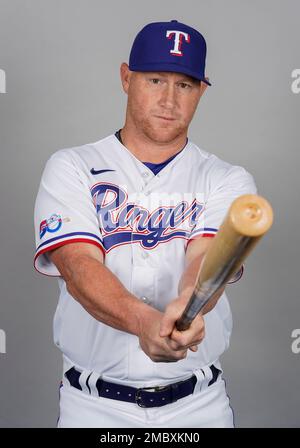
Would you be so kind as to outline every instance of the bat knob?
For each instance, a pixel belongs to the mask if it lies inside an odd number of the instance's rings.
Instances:
[[[271,228],[273,221],[273,211],[271,206],[267,200],[261,196],[248,194],[238,197],[232,204],[229,213],[229,217],[232,225],[237,233],[251,237],[258,237],[263,235]]]

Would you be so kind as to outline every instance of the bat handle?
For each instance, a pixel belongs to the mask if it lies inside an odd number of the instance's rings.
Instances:
[[[175,323],[177,330],[182,331],[187,330],[190,326],[192,322],[208,302],[213,295],[216,291],[216,286],[208,285],[207,284],[205,288],[202,284],[202,289],[194,290],[190,298],[188,303],[181,316]]]
[[[205,305],[205,301],[203,300],[201,301],[195,293],[195,291],[194,291],[187,305],[179,319],[175,322],[175,326],[177,330],[182,331],[187,330],[190,326],[193,320],[203,307]]]

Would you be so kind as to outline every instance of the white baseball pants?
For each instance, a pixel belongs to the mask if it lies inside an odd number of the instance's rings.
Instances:
[[[172,428],[176,427],[183,428],[234,428],[233,414],[225,388],[225,383],[221,375],[214,384],[209,387],[200,372],[194,372],[198,379],[193,393],[173,403],[161,407],[149,408],[141,408],[137,404],[88,395],[88,394],[73,387],[65,380],[60,390],[60,415],[57,426],[59,428],[148,428]]]

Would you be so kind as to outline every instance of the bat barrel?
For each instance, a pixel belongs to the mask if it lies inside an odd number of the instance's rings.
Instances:
[[[187,329],[192,321],[214,294],[219,289],[226,284],[235,273],[240,269],[243,262],[253,249],[260,239],[271,227],[273,220],[273,213],[272,208],[266,199],[257,195],[242,195],[233,202],[220,228],[205,257],[197,277],[194,290],[188,304],[181,317],[176,323],[176,329],[182,328]]]
[[[273,213],[272,208],[268,201],[261,196],[252,194],[244,195],[237,198],[232,204],[227,215],[228,219],[228,223],[237,234],[252,237],[261,237],[269,230],[273,222]]]

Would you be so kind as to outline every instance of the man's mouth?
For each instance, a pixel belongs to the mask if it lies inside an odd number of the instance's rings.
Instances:
[[[156,115],[155,117],[166,121],[175,121],[175,118],[171,117],[160,116]]]

